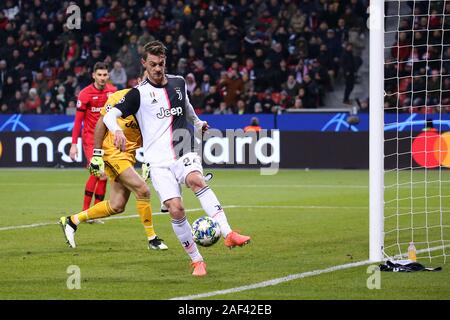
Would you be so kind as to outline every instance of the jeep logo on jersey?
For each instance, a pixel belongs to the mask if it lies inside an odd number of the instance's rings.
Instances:
[[[163,119],[164,117],[179,116],[183,114],[183,112],[182,107],[178,107],[169,109],[165,109],[161,107],[160,111],[161,112],[156,115],[158,119]]]
[[[138,129],[139,128],[137,123],[136,123],[133,121],[129,122],[128,121],[125,125],[126,127],[134,129]]]

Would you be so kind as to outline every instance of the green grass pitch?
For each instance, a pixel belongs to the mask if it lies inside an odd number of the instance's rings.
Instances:
[[[442,259],[420,260],[425,266],[444,267],[441,272],[381,273],[380,289],[368,290],[367,285],[369,264],[320,274],[311,273],[306,277],[252,289],[216,295],[207,293],[244,286],[363,261],[368,260],[368,172],[355,170],[282,170],[274,176],[261,176],[258,170],[212,170],[215,176],[210,184],[224,206],[232,228],[252,236],[252,242],[247,246],[230,250],[224,247],[222,240],[213,246],[200,249],[207,263],[208,275],[203,278],[192,277],[187,256],[173,233],[168,215],[154,215],[154,224],[158,235],[163,238],[170,249],[164,252],[148,251],[145,234],[135,211],[135,202],[132,196],[125,212],[120,215],[124,218],[106,220],[104,225],[81,225],[76,235],[78,248],[70,249],[65,243],[61,229],[56,223],[60,216],[77,213],[81,207],[87,170],[43,169],[1,169],[0,174],[0,299],[167,299],[206,294],[203,299],[450,299],[450,281],[449,260],[445,265]],[[184,189],[184,200],[190,222],[201,216],[200,205],[190,190]],[[81,274],[81,288],[72,290],[67,288],[68,268],[72,265],[79,266]],[[152,188],[152,202],[154,211],[159,212],[159,203]],[[450,186],[446,184],[442,194],[450,194]]]

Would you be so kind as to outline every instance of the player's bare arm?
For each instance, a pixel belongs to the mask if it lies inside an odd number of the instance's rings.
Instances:
[[[114,144],[120,151],[124,152],[126,148],[126,138],[124,134],[117,121],[117,117],[118,119],[122,115],[122,111],[117,108],[113,107],[103,118],[103,122],[106,126],[114,135]]]

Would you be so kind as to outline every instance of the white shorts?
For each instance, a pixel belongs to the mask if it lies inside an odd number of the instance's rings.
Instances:
[[[181,184],[185,184],[185,180],[187,175],[192,172],[197,171],[203,175],[203,170],[200,157],[195,153],[188,153],[179,159],[169,167],[151,167],[150,172],[150,177],[153,185],[159,197],[162,204],[167,200],[172,198],[179,197],[181,198]]]

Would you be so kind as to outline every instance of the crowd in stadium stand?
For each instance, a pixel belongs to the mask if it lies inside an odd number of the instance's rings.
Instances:
[[[76,98],[80,90],[90,83],[92,67],[98,61],[106,61],[110,66],[111,82],[119,88],[134,86],[141,71],[140,54],[145,43],[154,39],[162,40],[168,48],[167,72],[185,76],[192,104],[198,113],[213,114],[273,113],[287,109],[316,108],[323,106],[325,96],[333,87],[336,79],[344,79],[350,91],[355,79],[355,75],[362,62],[361,55],[364,44],[363,37],[366,27],[367,0],[281,0],[193,1],[84,0],[71,2],[55,0],[38,0],[20,1],[4,0],[0,5],[0,113],[56,114],[73,114],[76,109]],[[81,13],[81,29],[70,29],[66,23],[72,16],[66,13],[67,6],[77,2]],[[343,102],[348,102],[348,94]]]
[[[386,8],[387,11],[395,12],[394,16],[386,19],[387,32],[396,32],[395,42],[389,47],[390,55],[385,64],[385,111],[390,112],[403,112],[426,113],[450,112],[450,1],[443,1],[405,1],[404,6],[410,6],[409,11],[414,13],[414,19],[412,14],[404,15],[399,19],[396,13],[406,8]],[[397,4],[389,4],[390,7]]]

